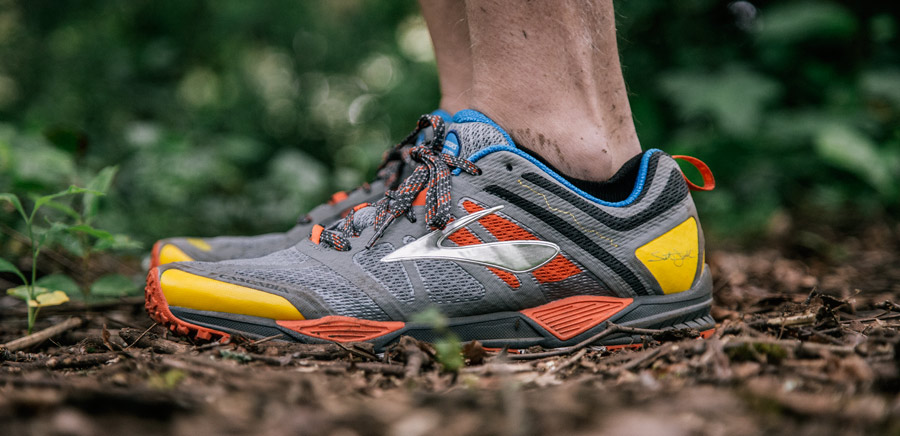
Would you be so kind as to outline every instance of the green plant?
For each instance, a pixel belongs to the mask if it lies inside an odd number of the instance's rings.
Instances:
[[[68,297],[63,291],[50,289],[36,285],[38,257],[42,248],[52,234],[67,229],[63,223],[52,223],[49,228],[36,227],[35,219],[39,210],[44,206],[54,204],[54,208],[64,208],[68,207],[54,201],[58,198],[71,195],[82,194],[90,192],[96,195],[102,195],[102,193],[77,187],[73,185],[66,190],[53,194],[36,198],[30,213],[26,213],[21,201],[15,194],[7,193],[0,193],[0,200],[10,202],[23,219],[25,223],[26,235],[30,243],[31,259],[31,269],[30,280],[15,265],[0,258],[0,272],[11,272],[17,275],[23,282],[23,286],[16,287],[8,290],[9,294],[24,299],[27,306],[27,322],[28,334],[32,332],[36,318],[41,307],[61,304],[68,301]]]
[[[31,264],[30,279],[12,263],[0,258],[0,272],[12,272],[22,280],[24,285],[7,290],[9,294],[26,300],[28,310],[28,333],[32,331],[36,318],[41,307],[61,304],[69,301],[69,296],[80,296],[86,300],[91,296],[118,296],[121,292],[134,287],[130,279],[118,274],[109,274],[94,280],[87,280],[92,253],[112,249],[137,247],[137,244],[124,235],[116,235],[93,226],[94,219],[98,216],[99,200],[109,189],[118,167],[106,167],[87,183],[87,189],[72,185],[66,190],[49,195],[36,197],[30,213],[26,212],[18,196],[11,193],[0,193],[0,200],[9,201],[24,221],[26,236],[30,246]],[[38,278],[38,260],[42,249],[50,242],[55,242],[80,259],[79,273],[82,279],[80,285],[67,275],[53,274]],[[39,225],[38,214],[45,207],[57,211],[64,219],[51,219],[50,214],[40,213],[46,226]],[[81,195],[80,208],[59,200],[72,195]]]
[[[98,215],[100,197],[107,194],[119,167],[111,166],[103,169],[88,182],[85,193],[81,198],[81,210],[56,202],[50,202],[46,206],[59,210],[72,221],[64,228],[65,232],[53,234],[54,242],[58,242],[66,251],[79,258],[80,268],[77,282],[62,274],[54,274],[40,278],[37,283],[48,287],[65,291],[71,296],[79,295],[88,301],[91,297],[117,297],[135,287],[131,279],[115,273],[93,278],[90,274],[90,263],[94,254],[110,250],[141,248],[140,244],[132,240],[126,235],[116,234],[94,227],[94,222]]]
[[[464,364],[462,350],[459,338],[448,328],[448,322],[446,317],[436,309],[432,307],[421,312],[413,316],[412,321],[418,323],[422,323],[430,326],[438,336],[434,343],[436,360],[443,366],[444,370],[451,372],[457,372]]]

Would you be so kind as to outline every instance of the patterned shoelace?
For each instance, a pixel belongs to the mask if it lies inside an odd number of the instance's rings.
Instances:
[[[410,152],[411,147],[417,140],[418,135],[421,129],[418,129],[408,137],[385,152],[382,157],[382,162],[376,171],[375,180],[383,181],[386,189],[391,189],[396,187],[408,161],[406,154]],[[303,225],[312,223],[312,217],[307,214],[298,217],[297,224]],[[366,182],[353,191],[362,189],[368,194],[372,189],[370,183]]]
[[[416,197],[423,189],[427,189],[425,196],[425,222],[431,229],[443,229],[451,218],[450,190],[452,169],[458,168],[472,175],[481,175],[481,170],[468,160],[458,157],[442,153],[445,125],[441,117],[432,115],[423,115],[418,121],[416,129],[393,150],[400,150],[404,145],[413,143],[421,130],[431,127],[435,130],[432,139],[409,149],[410,157],[419,164],[412,173],[395,190],[388,190],[383,198],[374,203],[374,224],[375,234],[366,247],[371,247],[393,220],[405,214],[411,222],[416,222],[411,207]],[[366,226],[358,229],[354,219],[359,209],[355,208],[329,229],[323,230],[319,238],[320,243],[339,251],[347,251],[351,249],[349,239],[358,236]]]

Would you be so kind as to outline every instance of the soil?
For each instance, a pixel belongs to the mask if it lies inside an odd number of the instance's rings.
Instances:
[[[900,433],[900,373],[898,369],[900,321],[900,229],[881,224],[852,237],[835,238],[822,245],[799,242],[766,244],[770,248],[749,251],[715,250],[707,256],[715,277],[717,331],[708,339],[695,338],[697,331],[647,335],[640,349],[609,350],[591,345],[544,358],[483,349],[476,342],[465,347],[466,366],[450,372],[434,359],[434,347],[409,339],[378,357],[363,345],[300,345],[271,340],[253,341],[237,338],[231,344],[192,343],[163,331],[145,315],[141,297],[90,306],[70,304],[43,311],[36,330],[58,325],[76,325],[46,341],[20,351],[0,350],[0,435],[174,434],[192,436],[210,434],[428,435],[489,434],[507,435],[560,434],[750,435],[774,433],[799,435]],[[0,296],[0,344],[24,337],[24,311],[20,300]]]

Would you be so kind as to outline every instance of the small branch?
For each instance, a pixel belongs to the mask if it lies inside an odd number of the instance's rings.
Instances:
[[[145,330],[135,339],[130,344],[125,347],[126,350],[136,344],[153,328],[158,324],[155,321],[152,325]],[[121,337],[121,333],[120,331],[120,335]]]
[[[219,341],[218,340],[213,342],[201,345],[195,346],[191,349],[194,351],[202,351],[215,348],[220,346],[224,344]]]
[[[580,361],[583,356],[587,353],[587,349],[580,349],[576,354],[569,358],[563,361],[558,365],[554,367],[547,372],[547,375],[552,375],[557,373],[567,368]]]
[[[784,316],[780,316],[773,318],[760,319],[749,323],[751,327],[760,327],[764,326],[769,327],[791,327],[801,325],[812,324],[816,322],[816,313],[802,313],[798,315]]]
[[[371,353],[365,350],[357,348],[353,343],[349,346],[342,343],[335,341],[331,342],[346,351],[350,354],[359,357],[372,361],[378,361],[378,357]]]
[[[60,334],[66,331],[80,326],[83,322],[81,318],[74,317],[48,328],[4,344],[0,348],[5,348],[12,352],[26,349],[39,344],[50,338]]]
[[[4,362],[4,365],[25,369],[35,369],[39,368],[54,369],[83,369],[101,365],[119,357],[119,354],[114,352],[99,353],[79,355],[57,356],[26,362],[13,362],[15,361]]]
[[[664,332],[666,330],[658,329],[646,329],[620,326],[616,324],[609,323],[608,328],[581,342],[573,346],[556,349],[551,351],[523,354],[515,354],[507,355],[505,359],[512,360],[531,360],[570,354],[588,346],[605,337],[615,333],[622,333],[642,335],[656,335]]]
[[[840,355],[850,355],[856,352],[855,347],[851,346],[843,346],[805,342],[799,340],[787,339],[760,339],[730,338],[723,343],[723,349],[726,350],[747,346],[770,345],[778,346],[796,352],[804,352],[812,354],[819,354],[823,352],[828,352]]]
[[[90,354],[66,357],[52,357],[46,361],[46,367],[53,369],[62,369],[66,368],[73,369],[82,369],[104,364],[120,356],[114,352],[106,352],[108,353]]]
[[[274,335],[256,340],[253,341],[248,344],[250,345],[258,345],[272,340],[281,338],[283,335],[279,333],[279,334]]]
[[[126,348],[136,347],[139,348],[150,348],[153,352],[167,354],[186,353],[191,351],[191,346],[160,338],[159,336],[151,332],[152,326],[151,329],[143,330],[124,328],[119,331],[119,336],[127,343],[131,343]]]
[[[647,361],[655,358],[661,354],[663,348],[656,348],[647,352],[634,358],[616,369],[622,371],[629,371],[636,368]]]
[[[816,318],[816,313],[805,313],[802,314],[784,317],[778,317],[765,320],[764,324],[771,327],[788,327],[800,325],[811,324],[815,322]]]

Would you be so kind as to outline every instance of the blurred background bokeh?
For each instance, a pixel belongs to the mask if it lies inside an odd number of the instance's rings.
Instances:
[[[280,1],[86,0],[62,2],[46,0],[0,0],[0,193],[44,194],[84,183],[105,166],[118,165],[120,169],[95,225],[149,244],[163,236],[241,234],[287,230],[299,215],[337,191],[356,186],[372,177],[384,150],[410,132],[418,115],[434,110],[440,97],[430,38],[414,1]],[[900,204],[900,7],[888,2],[768,1],[628,1],[616,1],[620,52],[642,146],[701,157],[714,169],[719,189],[695,196],[711,243],[747,243],[781,237],[790,229],[809,233],[810,245],[821,241],[807,221],[852,231],[856,225],[896,219]],[[19,219],[6,204],[0,206],[0,226],[7,230],[19,229]]]

